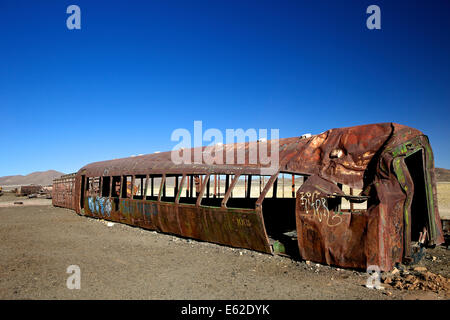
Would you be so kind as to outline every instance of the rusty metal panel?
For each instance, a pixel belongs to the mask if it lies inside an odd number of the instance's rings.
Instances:
[[[89,164],[80,169],[78,173],[91,177],[107,175],[111,176],[130,175],[162,174],[166,173],[175,174],[205,174],[209,173],[232,174],[238,173],[244,171],[249,174],[259,174],[261,168],[267,167],[271,164],[261,164],[259,157],[256,164],[251,164],[249,155],[250,145],[247,141],[246,143],[237,143],[230,145],[223,145],[223,159],[226,159],[226,152],[230,149],[234,149],[236,160],[236,154],[242,150],[245,155],[244,164],[217,164],[211,165],[204,162],[198,164],[194,160],[194,155],[198,149],[201,154],[207,147],[191,148],[191,164],[174,164],[171,159],[171,152],[163,152],[159,153],[106,161],[97,162]],[[281,159],[299,143],[303,144],[305,141],[299,137],[289,138],[279,139],[279,150],[273,150],[279,152]],[[268,142],[269,149],[267,156],[270,157],[272,151]]]
[[[64,175],[58,178],[53,181],[52,194],[52,205],[67,208],[75,210],[76,209],[75,202],[75,182],[76,174],[74,173],[72,174]]]
[[[207,227],[203,233],[202,240],[229,245],[235,247],[245,248],[268,253],[272,252],[264,227],[262,216],[260,212],[250,209],[239,209],[207,207],[201,207],[206,221]]]
[[[159,230],[162,232],[182,235],[180,229],[178,221],[177,210],[177,206],[172,203],[162,202],[162,201],[158,204],[159,208],[158,207]]]
[[[103,197],[88,196],[85,201],[85,215],[102,219],[124,223],[162,232],[205,241],[242,248],[246,248],[271,254],[271,249],[264,227],[261,214],[257,210],[247,209],[234,209],[214,207],[197,207],[193,205],[176,205],[172,203],[167,203],[154,201],[123,199],[114,199]]]
[[[205,219],[204,211],[199,209],[193,204],[179,204],[178,209],[178,219],[180,228],[180,232],[186,237],[198,239],[202,238],[202,240],[206,241],[210,241],[208,235],[211,231],[211,230]]]

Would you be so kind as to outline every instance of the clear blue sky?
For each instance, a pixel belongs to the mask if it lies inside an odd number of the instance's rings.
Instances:
[[[38,1],[0,0],[0,137],[1,141],[0,176],[53,169],[69,173],[90,162],[172,149],[176,143],[170,140],[171,132],[178,128],[192,129],[194,120],[202,120],[204,128],[279,128],[281,137],[297,136],[305,133],[319,133],[331,128],[379,122],[396,122],[417,128],[429,136],[435,155],[436,166],[450,168],[450,1],[265,1],[261,0],[153,1]],[[373,3],[381,7],[381,30],[368,30],[366,8]],[[68,30],[66,7],[76,3],[81,9],[81,30]]]

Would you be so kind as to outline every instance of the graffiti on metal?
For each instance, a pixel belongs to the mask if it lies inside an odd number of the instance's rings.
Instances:
[[[88,205],[90,212],[94,214],[98,214],[104,217],[111,217],[112,206],[111,199],[97,196],[95,197],[88,197]]]
[[[304,211],[306,216],[311,216],[321,222],[326,223],[330,227],[339,226],[342,222],[342,212],[334,212],[329,210],[327,203],[327,198],[321,197],[319,192],[300,192],[300,196],[301,206],[300,210]]]

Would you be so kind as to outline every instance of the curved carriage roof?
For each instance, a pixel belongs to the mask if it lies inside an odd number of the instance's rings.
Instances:
[[[317,174],[327,179],[359,188],[362,184],[363,175],[373,157],[384,147],[393,141],[397,143],[408,140],[415,136],[423,135],[420,131],[406,126],[393,123],[381,123],[332,129],[308,138],[297,137],[266,141],[270,151],[271,142],[278,143],[279,159],[276,165],[279,171],[310,175]],[[107,176],[154,174],[206,174],[210,173],[231,174],[241,173],[257,175],[261,173],[261,168],[268,168],[271,164],[265,164],[258,158],[255,164],[249,158],[249,151],[255,144],[265,147],[265,142],[259,142],[247,143],[223,144],[223,158],[225,162],[227,152],[234,152],[234,164],[209,164],[203,159],[201,163],[194,163],[194,152],[204,152],[206,147],[194,148],[185,150],[181,152],[191,152],[191,164],[176,164],[171,159],[171,151],[91,163],[80,169],[77,173],[89,176]],[[237,154],[244,151],[245,157],[243,163],[236,163]],[[272,154],[269,150],[269,159]]]

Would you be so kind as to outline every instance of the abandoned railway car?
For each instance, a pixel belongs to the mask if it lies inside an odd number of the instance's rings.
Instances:
[[[204,162],[176,165],[171,160],[171,152],[159,153],[92,163],[85,166],[76,173],[54,180],[52,204],[74,210],[81,215],[109,220],[195,239],[268,253],[280,252],[320,263],[365,270],[370,265],[376,265],[382,270],[390,270],[398,262],[411,262],[418,247],[440,245],[444,240],[437,204],[433,154],[427,136],[413,128],[393,123],[381,123],[329,130],[318,135],[278,139],[278,149],[269,152],[279,152],[279,163],[273,175],[262,175],[261,170],[265,165],[258,159],[256,163],[249,161],[249,142],[223,145],[223,152],[245,152],[245,162],[240,164],[208,164]]]

